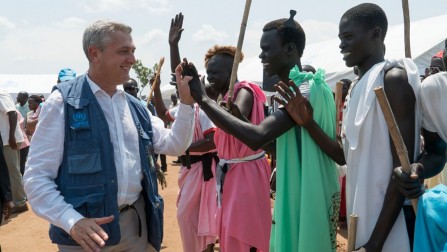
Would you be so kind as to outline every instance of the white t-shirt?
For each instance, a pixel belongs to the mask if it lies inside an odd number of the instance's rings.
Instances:
[[[16,106],[15,106],[12,98],[6,90],[4,90],[0,89],[0,131],[3,143],[4,146],[9,145],[9,132],[10,128],[9,121],[9,117],[7,113],[11,111],[16,111]],[[15,130],[15,134],[16,142],[18,143],[23,142],[23,135],[20,129],[20,124],[19,126],[18,122]]]

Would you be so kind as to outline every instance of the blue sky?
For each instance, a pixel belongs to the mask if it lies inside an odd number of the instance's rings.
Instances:
[[[137,47],[136,56],[147,66],[152,66],[163,56],[167,59],[162,70],[162,81],[165,85],[169,80],[169,57],[168,34],[171,18],[180,11],[185,15],[184,26],[185,30],[180,43],[181,56],[186,57],[200,68],[203,68],[203,57],[207,49],[216,44],[232,44],[236,46],[245,2],[241,0],[187,0],[75,0],[63,0],[59,1],[47,0],[18,0],[14,1],[0,1],[0,74],[57,74],[60,68],[68,66],[73,68],[80,74],[85,73],[88,67],[88,63],[82,50],[82,33],[87,25],[99,19],[109,19],[121,21],[130,25],[133,29],[133,38]],[[298,13],[295,19],[301,23],[306,33],[308,44],[337,37],[339,19],[346,10],[363,1],[349,0],[338,1],[330,0],[301,1],[295,0],[252,0],[251,9],[247,26],[243,48],[246,58],[255,57],[260,53],[259,44],[262,28],[265,23],[274,19],[288,17],[289,9],[295,9]],[[411,20],[418,20],[444,14],[447,9],[447,0],[409,0]],[[401,1],[382,0],[373,2],[381,6],[387,14],[390,26],[403,22]],[[434,24],[427,29],[436,29],[436,25],[446,24]]]

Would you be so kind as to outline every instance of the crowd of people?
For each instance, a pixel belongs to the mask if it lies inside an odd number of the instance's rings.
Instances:
[[[199,75],[194,64],[180,57],[179,43],[184,29],[182,12],[172,18],[169,32],[170,66],[176,91],[171,96],[171,105],[166,107],[161,94],[159,78],[150,80],[155,84],[152,99],[145,101],[138,96],[139,84],[128,73],[136,60],[131,27],[120,22],[99,20],[89,25],[83,35],[83,48],[90,68],[78,77],[72,68],[62,68],[49,97],[25,92],[18,93],[16,106],[7,91],[0,90],[0,208],[5,221],[14,213],[28,211],[27,200],[37,215],[51,223],[49,235],[60,251],[160,251],[163,238],[163,199],[158,192],[159,171],[167,172],[166,155],[175,156],[181,165],[178,181],[177,216],[184,252],[212,252],[217,242],[222,252],[289,251],[337,251],[336,229],[353,213],[359,216],[356,233],[355,250],[363,251],[447,251],[444,214],[447,189],[444,185],[429,185],[423,181],[441,173],[446,163],[447,137],[447,47],[435,55],[422,77],[412,59],[385,59],[385,41],[388,25],[387,16],[379,5],[364,3],[347,10],[340,18],[339,33],[341,54],[347,66],[355,69],[355,80],[342,79],[342,94],[335,94],[326,82],[323,69],[301,64],[306,42],[305,31],[295,19],[296,11],[291,10],[289,16],[266,23],[260,41],[261,52],[259,57],[267,77],[277,76],[275,103],[269,103],[262,89],[256,84],[242,80],[229,83],[238,48],[230,45],[215,45],[204,54],[206,78]],[[373,90],[382,84],[408,153],[411,173],[405,172],[390,136],[387,124]],[[420,199],[417,209],[411,206],[410,199]],[[271,189],[275,191],[273,214],[271,208]],[[338,104],[333,98],[339,95],[342,102]]]

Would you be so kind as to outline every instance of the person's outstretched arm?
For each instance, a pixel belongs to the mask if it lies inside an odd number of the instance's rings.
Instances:
[[[157,83],[155,86],[154,91],[154,97],[153,95],[155,108],[158,117],[163,120],[164,123],[167,124],[174,121],[174,118],[166,107],[163,101],[161,92],[160,87],[161,83],[160,82],[160,78],[158,78]],[[153,83],[153,79],[151,79],[150,82]]]
[[[174,73],[176,68],[181,62],[180,54],[179,49],[179,41],[180,41],[183,30],[183,15],[181,12],[175,16],[176,17],[171,19],[171,24],[169,32],[170,57],[171,65],[171,72]]]
[[[189,83],[191,92],[194,99],[217,127],[234,136],[252,149],[256,150],[269,143],[296,125],[285,110],[281,109],[278,110],[263,120],[258,126],[241,120],[231,114],[217,104],[207,96],[204,88],[201,84],[197,72],[191,63],[193,70],[193,72],[184,71],[184,75],[188,75],[193,77]],[[242,106],[240,106],[241,111],[245,116]]]
[[[275,88],[283,99],[281,99],[275,96],[275,100],[284,106],[285,109],[293,119],[295,123],[305,128],[318,146],[339,165],[343,165],[346,163],[342,147],[339,141],[334,140],[327,135],[313,119],[313,109],[309,101],[304,97],[302,95],[298,87],[291,81],[286,84],[282,82],[278,83]],[[289,89],[291,88],[295,91],[293,92]]]

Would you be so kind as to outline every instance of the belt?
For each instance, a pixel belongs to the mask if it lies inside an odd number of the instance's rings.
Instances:
[[[181,164],[189,169],[192,167],[190,165],[195,163],[202,162],[202,166],[203,172],[204,181],[209,181],[214,176],[212,170],[212,160],[214,159],[216,163],[216,165],[219,161],[219,159],[217,155],[217,152],[209,152],[211,153],[207,153],[200,155],[189,155],[189,159],[187,155],[180,156]],[[188,166],[189,163],[189,168]]]
[[[142,226],[140,216],[137,210],[133,204],[129,205],[130,204],[126,204],[119,206],[118,209],[119,214],[125,213],[126,212],[131,209],[132,209],[136,212],[138,219],[139,233],[139,237],[141,237],[142,231]]]
[[[261,159],[265,157],[265,151],[263,151],[258,153],[248,156],[242,158],[238,158],[227,160],[220,158],[220,160],[217,166],[216,167],[216,186],[218,202],[218,207],[221,207],[223,188],[226,173],[231,167],[227,164],[233,164],[247,162],[256,160]]]
[[[118,208],[118,212],[121,213],[123,213],[127,211],[132,208],[133,210],[134,206],[133,205],[125,204],[123,205],[122,205]]]

